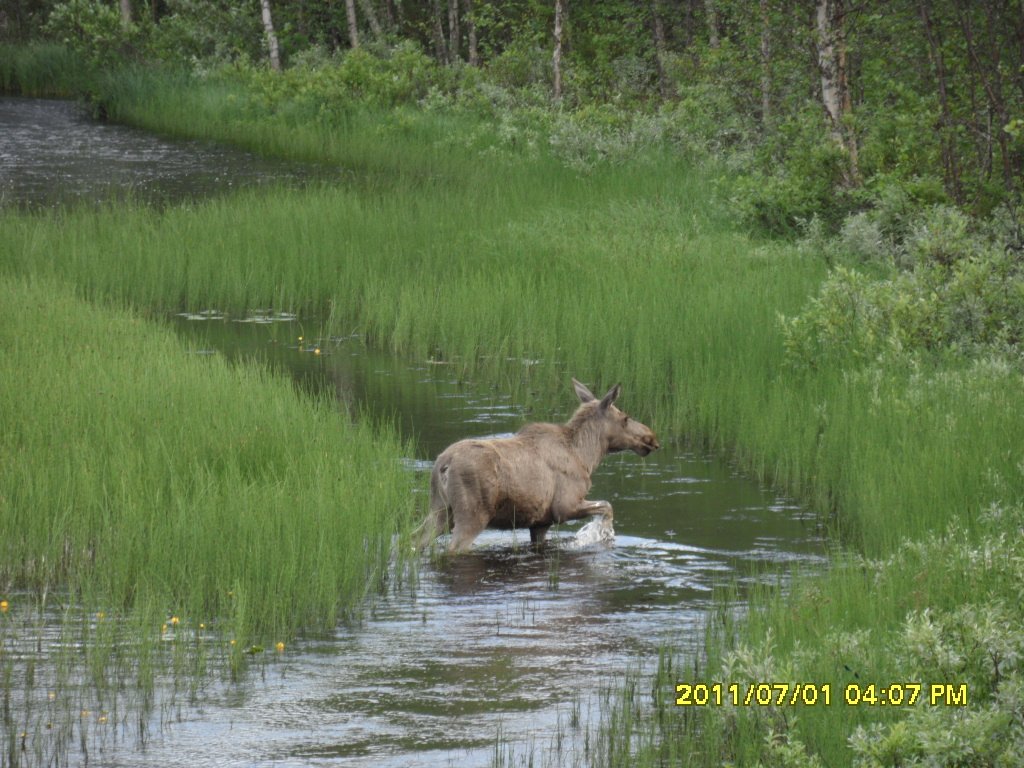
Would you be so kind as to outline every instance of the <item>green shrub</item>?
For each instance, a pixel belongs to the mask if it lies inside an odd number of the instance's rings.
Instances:
[[[96,0],[67,0],[54,7],[44,28],[46,32],[62,44],[97,66],[106,67],[114,65],[123,59],[124,54],[137,35],[137,27],[124,27],[117,7]]]
[[[263,55],[263,34],[258,12],[246,4],[228,3],[211,3],[200,0],[166,0],[166,13],[150,31],[148,54],[175,66],[189,65],[205,69],[237,61],[254,61]]]
[[[781,123],[768,142],[758,149],[755,169],[742,185],[739,198],[740,210],[748,221],[770,233],[784,235],[796,235],[804,223],[817,216],[824,222],[829,231],[835,232],[843,218],[852,209],[854,201],[842,184],[850,164],[847,156],[826,133],[817,105],[809,104],[791,119]]]
[[[1003,228],[1002,237],[972,229],[969,219],[957,209],[936,205],[905,224],[907,235],[901,243],[887,239],[878,219],[864,213],[847,220],[839,238],[829,245],[843,256],[889,270],[882,277],[872,278],[855,267],[838,267],[829,274],[818,295],[800,315],[784,320],[785,343],[790,362],[799,368],[814,368],[831,364],[854,367],[881,357],[915,358],[924,353],[952,354],[961,357],[1000,356],[1018,364],[1023,363],[1020,344],[1024,338],[1024,267],[1012,242],[1016,229]]]

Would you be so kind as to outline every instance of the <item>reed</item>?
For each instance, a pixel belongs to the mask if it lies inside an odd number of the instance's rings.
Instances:
[[[252,365],[233,366],[184,348],[173,333],[127,312],[85,304],[68,290],[43,279],[4,279],[0,285],[3,419],[2,584],[36,593],[67,587],[86,607],[115,613],[153,604],[187,622],[226,625],[242,644],[252,638],[287,638],[302,628],[328,627],[356,606],[387,563],[391,538],[411,515],[410,478],[396,460],[403,448],[386,426],[351,421],[328,402],[309,404],[288,383]]]
[[[29,45],[0,44],[0,93],[30,97],[50,97],[69,98],[88,92],[96,81],[96,73],[81,58],[68,48],[57,44],[38,43]]]

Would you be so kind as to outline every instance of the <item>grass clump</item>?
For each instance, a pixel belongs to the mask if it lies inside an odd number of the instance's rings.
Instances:
[[[88,91],[95,83],[96,73],[81,57],[68,47],[53,43],[37,43],[29,45],[15,45],[8,43],[0,43],[0,93],[34,97],[55,97],[66,98],[78,96]]]
[[[220,359],[190,354],[171,333],[127,312],[85,304],[68,289],[45,280],[3,278],[0,323],[3,415],[0,583],[5,591],[71,589],[74,599],[96,610],[125,612],[137,605],[158,605],[169,615],[223,625],[243,644],[250,638],[282,638],[302,629],[328,628],[355,606],[385,568],[393,536],[410,515],[410,478],[397,462],[403,446],[381,425],[351,422],[328,403],[309,404],[285,382],[254,366],[230,367]]]

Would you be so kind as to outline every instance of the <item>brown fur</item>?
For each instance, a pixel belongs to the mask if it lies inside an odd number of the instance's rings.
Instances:
[[[567,424],[530,423],[510,438],[462,440],[448,447],[437,457],[432,471],[430,513],[420,530],[420,546],[424,546],[447,529],[452,531],[450,551],[465,551],[486,527],[506,529],[529,528],[532,542],[540,544],[552,524],[599,514],[611,519],[613,512],[608,501],[590,501],[585,498],[591,487],[591,474],[606,454],[630,449],[642,457],[661,446],[650,428],[632,419],[613,405],[621,390],[617,384],[599,401],[582,383],[572,380],[581,404]]]

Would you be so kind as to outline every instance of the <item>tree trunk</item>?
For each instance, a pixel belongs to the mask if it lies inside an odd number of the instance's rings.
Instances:
[[[663,20],[658,8],[658,0],[651,0],[651,17],[653,38],[655,50],[655,58],[660,94],[663,99],[668,99],[674,96],[673,89],[666,72],[665,63],[667,56],[667,43],[664,28]]]
[[[949,103],[947,76],[941,38],[937,27],[931,17],[929,0],[919,0],[919,13],[924,27],[925,35],[929,48],[929,55],[937,82],[941,112],[939,129],[946,188],[956,202],[963,202],[954,131],[954,123]]]
[[[371,0],[360,0],[360,5],[369,24],[375,40],[380,40],[383,35],[383,31],[378,19]]]
[[[997,26],[1001,20],[997,20],[991,0],[981,3],[965,3],[961,0],[956,0],[957,11],[966,44],[971,75],[979,82],[988,102],[984,126],[976,118],[976,129],[985,139],[987,155],[991,158],[993,151],[992,140],[998,143],[1004,184],[1008,190],[1014,190],[1015,164],[1010,144],[1010,137],[1003,128],[1010,122],[1009,112],[1003,90],[1003,79],[1000,44],[997,40]],[[985,34],[976,40],[970,14],[979,5],[984,9],[986,25]],[[990,158],[989,167],[993,166]]]
[[[472,66],[480,66],[478,47],[477,32],[473,10],[473,4],[472,0],[463,0],[463,17],[466,19],[468,43],[468,63]]]
[[[448,29],[449,33],[448,46],[449,57],[452,63],[460,58],[460,50],[461,34],[459,20],[459,9],[458,11],[459,0],[449,0],[448,5]]]
[[[359,47],[359,40],[355,4],[355,0],[346,0],[346,9],[350,46],[353,50]]]
[[[771,21],[768,0],[760,0],[761,24],[760,54],[761,72],[760,84],[761,92],[761,122],[763,127],[768,126],[771,116],[772,64],[771,35]]]
[[[432,24],[436,58],[440,63],[449,63],[449,54],[445,38],[443,21],[440,0],[433,0],[432,5]]]
[[[847,156],[848,164],[844,182],[851,186],[858,184],[859,175],[856,139],[849,124],[852,116],[852,103],[847,74],[845,42],[843,27],[845,20],[844,0],[817,0],[816,13],[816,42],[818,65],[821,77],[821,97],[828,121],[832,138]]]
[[[715,50],[720,47],[720,39],[718,14],[716,6],[716,0],[705,0],[705,12],[709,37],[709,46]]]
[[[120,5],[120,11],[122,27],[126,29],[130,27],[132,23],[132,5],[131,0],[120,0],[119,7]]]
[[[563,49],[563,28],[565,11],[563,0],[555,0],[554,33],[554,48],[552,60],[553,66],[553,95],[556,102],[562,99],[562,72],[561,65]]]
[[[278,41],[272,19],[270,0],[261,0],[262,17],[267,43],[271,68],[275,71],[281,71],[281,66]]]

